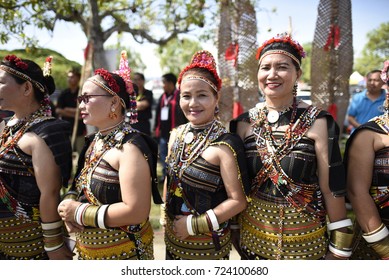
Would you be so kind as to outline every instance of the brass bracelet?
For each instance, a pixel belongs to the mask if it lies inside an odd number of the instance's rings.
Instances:
[[[350,251],[352,247],[353,239],[353,231],[349,229],[347,229],[347,233],[336,230],[331,231],[330,238],[331,245],[337,249],[340,250]]]
[[[207,233],[211,232],[211,228],[210,230],[207,220],[206,214],[203,214],[199,216],[194,216],[192,219],[192,228],[195,234],[200,234]]]
[[[77,200],[78,194],[77,192],[73,191],[68,191],[70,192],[66,193],[62,200],[62,201],[66,199],[75,200]]]
[[[83,215],[83,222],[85,226],[88,226],[97,227],[97,213],[100,207],[101,206],[92,205],[88,205],[88,206],[84,212]]]
[[[378,255],[383,259],[388,259],[389,257],[389,236],[386,236],[385,238],[380,241],[373,243],[370,244],[371,246]]]

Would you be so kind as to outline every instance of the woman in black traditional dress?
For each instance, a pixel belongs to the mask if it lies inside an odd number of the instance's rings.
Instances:
[[[221,81],[216,71],[216,66],[213,56],[207,51],[199,51],[193,57],[190,65],[183,69],[179,77],[180,93],[180,105],[189,122],[172,131],[169,143],[169,153],[167,159],[167,178],[165,184],[166,224],[165,229],[166,259],[229,259],[231,247],[230,228],[230,219],[243,210],[246,206],[246,199],[243,187],[248,186],[245,166],[243,144],[239,137],[230,133],[216,117],[221,85]]]
[[[301,60],[305,55],[302,47],[288,35],[282,34],[263,43],[256,53],[259,63],[257,76],[260,89],[266,99],[231,123],[231,131],[238,133],[245,144],[247,162],[252,186],[248,208],[240,216],[241,225],[240,248],[242,259],[301,259],[348,258],[351,254],[352,229],[348,228],[352,225],[351,220],[346,218],[345,195],[345,176],[338,144],[338,136],[339,130],[332,116],[328,112],[296,100],[297,82],[301,75]],[[326,225],[327,217],[330,223]],[[329,238],[327,229],[331,232]]]
[[[71,129],[67,123],[51,116],[49,96],[55,89],[55,84],[51,74],[51,57],[47,58],[43,71],[35,62],[19,58],[14,55],[7,55],[1,63],[0,68],[0,109],[13,111],[15,113],[6,124],[2,132],[0,143],[0,253],[4,259],[72,259],[73,253],[64,245],[64,238],[63,223],[57,212],[61,188],[67,186],[71,170],[71,148],[70,137]]]
[[[389,233],[388,229],[389,223],[389,166],[388,162],[389,154],[389,93],[387,93],[384,105],[386,113],[373,119],[357,128],[351,135],[346,144],[346,149],[344,159],[347,169],[347,180],[348,196],[351,202],[353,210],[356,216],[357,226],[354,251],[351,259],[389,259]],[[389,86],[388,72],[389,68],[389,61],[386,61],[383,69],[381,73],[382,80]]]

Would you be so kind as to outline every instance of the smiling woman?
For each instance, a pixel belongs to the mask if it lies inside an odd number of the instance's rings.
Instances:
[[[248,186],[243,150],[243,143],[236,135],[230,134],[217,118],[221,81],[216,71],[216,64],[212,55],[207,51],[199,51],[193,57],[191,62],[181,73],[178,81],[180,88],[180,105],[189,122],[180,126],[172,131],[169,143],[169,151],[167,159],[168,169],[164,187],[164,194],[166,214],[165,225],[166,259],[228,259],[231,251],[231,231],[237,229],[230,226],[230,219],[247,207],[244,191]]]
[[[301,74],[301,61],[305,54],[300,44],[286,34],[281,34],[264,42],[258,50],[259,65],[258,70],[258,84],[266,100],[231,122],[231,131],[236,132],[245,143],[247,164],[251,182],[250,200],[247,209],[241,213],[240,218],[242,229],[240,247],[243,259],[319,259],[346,258],[351,255],[351,243],[352,235],[346,230],[352,225],[350,220],[346,219],[346,211],[344,199],[345,191],[345,177],[338,144],[338,127],[330,114],[304,102],[298,102],[297,82]],[[326,222],[327,214],[331,222],[329,228],[333,242],[328,246]],[[329,157],[333,162],[328,162]]]

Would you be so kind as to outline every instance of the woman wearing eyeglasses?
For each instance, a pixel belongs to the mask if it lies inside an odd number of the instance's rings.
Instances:
[[[125,51],[123,52],[119,71],[112,73],[104,69],[95,70],[95,75],[85,82],[82,89],[82,95],[78,97],[81,116],[85,124],[95,126],[99,132],[87,138],[85,147],[80,156],[79,163],[72,189],[68,193],[58,207],[58,212],[64,221],[69,232],[75,232],[77,248],[79,259],[94,260],[117,259],[153,259],[153,231],[148,219],[152,195],[156,204],[161,202],[156,183],[157,144],[149,137],[132,128],[130,124],[136,122],[136,102]]]

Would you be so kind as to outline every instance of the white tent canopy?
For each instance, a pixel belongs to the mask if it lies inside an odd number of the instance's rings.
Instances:
[[[352,85],[358,85],[362,83],[360,82],[363,82],[365,78],[357,71],[354,71],[350,76],[349,80],[349,84]]]

